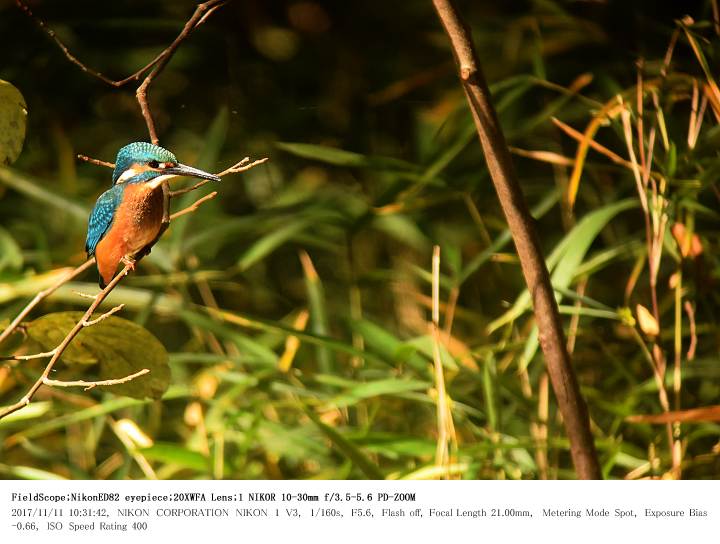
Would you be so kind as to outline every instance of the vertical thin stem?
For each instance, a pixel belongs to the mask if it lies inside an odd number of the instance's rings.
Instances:
[[[490,97],[490,93],[475,52],[470,33],[460,17],[451,0],[432,0],[435,8],[447,34],[459,69],[459,75],[476,127],[490,174],[517,249],[522,269],[533,303],[541,344],[551,381],[570,442],[571,453],[578,477],[584,479],[601,479],[601,472],[590,428],[589,416],[566,348],[565,339],[548,271],[541,250],[534,224],[515,173],[510,155]]]

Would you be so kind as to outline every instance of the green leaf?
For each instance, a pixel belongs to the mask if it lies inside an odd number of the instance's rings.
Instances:
[[[555,289],[567,288],[573,279],[575,272],[582,262],[588,249],[599,233],[618,213],[637,206],[637,199],[628,199],[605,206],[586,215],[561,241],[546,260],[548,268],[552,270],[552,284]],[[518,298],[510,310],[488,325],[489,333],[516,319],[531,307],[530,294],[526,289]],[[556,299],[561,300],[561,295],[556,292]]]
[[[363,451],[334,428],[329,426],[322,422],[316,414],[310,409],[305,408],[305,412],[317,427],[330,439],[340,452],[351,460],[369,479],[382,480],[385,478],[375,463],[374,463],[365,455]]]
[[[380,170],[395,170],[413,172],[419,170],[416,166],[408,162],[388,157],[375,157],[367,156],[357,153],[326,146],[302,143],[278,142],[276,146],[289,153],[303,158],[315,160],[336,166],[366,168],[372,168]]]
[[[205,144],[197,162],[197,167],[206,170],[211,171],[216,162],[222,148],[226,140],[229,120],[229,114],[226,107],[221,107],[204,137]],[[169,235],[170,245],[170,253],[172,261],[176,262],[184,253],[182,249],[183,242],[189,232],[188,227],[199,213],[185,215],[173,221],[173,225]],[[199,197],[196,191],[191,191],[178,199],[179,203],[172,203],[176,209],[182,209],[188,206]],[[203,190],[209,192],[208,188]]]
[[[416,349],[401,341],[392,334],[382,327],[366,319],[353,321],[351,324],[352,329],[364,338],[368,347],[376,352],[389,361],[400,362],[406,362],[416,370],[422,372],[426,371],[429,363],[418,353]]]
[[[139,452],[148,459],[176,465],[201,472],[208,472],[209,468],[209,463],[207,458],[199,452],[193,451],[179,445],[170,443],[155,443],[153,446],[140,449]]]
[[[107,399],[102,403],[86,408],[70,412],[65,415],[48,420],[42,421],[7,438],[4,444],[8,446],[29,439],[45,435],[58,429],[65,428],[76,423],[106,415],[118,410],[122,410],[130,407],[142,405],[152,401],[144,400],[139,400],[128,398]],[[172,386],[163,397],[163,401],[192,396],[189,388],[181,386]]]
[[[304,462],[309,458],[318,458],[326,455],[327,446],[319,438],[317,431],[313,426],[307,425],[289,427],[270,421],[261,421],[258,427],[256,438],[258,444],[267,452],[292,463]]]
[[[0,182],[29,198],[60,211],[73,219],[73,228],[81,224],[85,228],[90,211],[90,209],[79,204],[76,201],[48,189],[48,183],[42,180],[28,176],[14,169],[0,167]]]
[[[22,150],[25,137],[26,128],[27,108],[26,103],[20,91],[7,81],[0,80],[0,166],[10,165],[17,159]]]
[[[481,376],[483,388],[485,408],[487,413],[488,422],[490,430],[494,432],[498,428],[497,397],[497,368],[494,354],[491,352],[485,356],[482,367],[482,372]]]
[[[159,399],[167,389],[170,381],[170,373],[167,350],[149,331],[135,323],[113,315],[93,325],[82,329],[63,354],[62,359],[66,364],[99,365],[97,380],[104,380],[122,378],[146,368],[151,372],[127,383],[111,386],[107,389],[113,393],[141,399],[147,397]],[[48,352],[60,344],[70,330],[83,316],[83,312],[60,312],[44,316],[30,323],[27,328],[28,335]],[[85,379],[80,376],[75,379]]]
[[[23,408],[23,409],[8,415],[0,420],[0,429],[13,424],[21,422],[25,422],[30,419],[38,418],[44,416],[50,409],[52,405],[52,401],[42,401],[38,402],[34,402]]]
[[[238,267],[243,271],[248,269],[271,253],[293,237],[313,223],[313,219],[309,218],[303,218],[288,224],[269,233],[262,237],[250,246],[238,260]]]
[[[383,215],[377,216],[372,219],[372,224],[374,228],[386,233],[400,242],[421,252],[427,250],[431,244],[416,223],[408,217],[400,214],[395,214],[391,215]]]
[[[19,270],[22,268],[23,262],[22,251],[10,234],[4,229],[0,227],[0,272],[6,269]]]
[[[397,435],[390,433],[372,433],[355,439],[354,442],[368,450],[392,459],[397,459],[404,456],[423,457],[430,457],[435,454],[436,446],[435,442],[431,439],[412,436]]]
[[[508,229],[504,229],[492,244],[469,262],[461,272],[458,279],[458,284],[462,284],[486,262],[490,260],[495,253],[499,251],[511,241],[511,235]],[[552,209],[559,199],[559,191],[553,188],[531,211],[533,218],[539,219]]]
[[[28,480],[65,480],[66,478],[54,473],[32,467],[26,466],[0,464],[0,474],[6,474],[14,478]]]
[[[311,322],[311,331],[320,336],[327,336],[329,328],[328,320],[327,303],[323,284],[313,265],[309,255],[305,254],[307,258],[301,258],[304,274],[306,291],[310,310]],[[319,367],[323,373],[330,373],[333,369],[333,362],[330,351],[325,346],[317,345],[316,351]]]
[[[396,395],[412,391],[425,390],[430,387],[430,383],[417,380],[413,380],[389,378],[390,379],[377,380],[358,384],[334,398],[328,401],[327,405],[338,408],[353,405],[362,400],[385,395]]]

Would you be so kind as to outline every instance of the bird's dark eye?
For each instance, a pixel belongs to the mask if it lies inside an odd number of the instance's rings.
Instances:
[[[148,165],[152,168],[158,168],[159,166],[159,162],[155,160],[153,160],[148,163]]]

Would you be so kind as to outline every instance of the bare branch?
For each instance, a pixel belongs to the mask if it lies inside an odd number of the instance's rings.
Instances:
[[[69,272],[48,288],[37,293],[36,295],[25,307],[0,335],[0,343],[2,343],[20,324],[31,311],[34,307],[64,284],[76,277],[92,266],[95,262],[95,258],[92,258]]]
[[[152,143],[157,144],[158,140],[154,123],[147,100],[148,87],[165,67],[181,44],[195,29],[206,21],[208,17],[218,9],[231,0],[210,0],[197,6],[193,14],[173,42],[147,64],[126,78],[119,80],[110,79],[102,73],[87,66],[69,51],[68,47],[59,39],[53,30],[46,25],[44,21],[35,16],[29,7],[21,0],[15,0],[18,7],[40,27],[56,44],[61,50],[67,59],[85,72],[116,88],[121,87],[132,81],[139,81],[141,77],[149,71],[147,75],[136,91],[136,96],[143,116],[145,120]]]
[[[219,192],[215,191],[202,197],[186,208],[171,215],[170,218],[171,220],[176,219],[182,216],[192,212],[196,211],[199,206],[205,202],[214,199]]]
[[[239,162],[227,169],[217,174],[220,178],[230,174],[239,173],[249,170],[261,164],[265,163],[268,159],[267,157],[256,160],[251,163],[249,157],[245,157]],[[197,189],[211,182],[211,180],[203,180],[190,187],[170,192],[170,198],[182,195]]]
[[[73,290],[72,293],[82,298],[93,299],[94,299],[98,296],[97,295],[93,295],[86,293],[85,293],[78,291]]]
[[[246,158],[229,168],[218,174],[219,178],[229,174],[240,173],[251,169],[264,163],[270,159],[266,157],[258,159],[248,164],[248,160],[247,156]]]
[[[198,5],[195,11],[174,41],[158,56],[153,64],[151,70],[136,91],[136,96],[143,116],[146,122],[151,142],[156,145],[159,141],[156,131],[155,125],[150,110],[147,97],[148,88],[157,75],[163,70],[179,46],[192,32],[196,28],[205,21],[207,17],[218,8],[227,3],[230,0],[212,0]]]
[[[29,355],[21,355],[1,356],[0,360],[13,360],[20,361],[37,359],[42,358],[50,357],[54,355],[56,351],[56,348],[48,352],[40,353]]]
[[[150,369],[142,369],[142,370],[122,378],[94,381],[86,381],[82,380],[70,381],[54,380],[45,378],[43,381],[43,385],[55,387],[84,387],[85,392],[99,386],[109,386],[122,384],[133,380],[150,372]]]
[[[116,165],[113,163],[90,157],[82,154],[77,154],[77,158],[83,161],[100,166],[104,166],[113,169]]]
[[[101,73],[88,67],[70,52],[67,46],[57,37],[56,33],[45,24],[42,20],[35,16],[29,7],[25,3],[20,0],[16,0],[17,6],[41,28],[56,44],[61,50],[67,59],[85,72],[95,77],[112,86],[118,87],[135,78],[139,77],[142,72],[148,68],[147,66],[140,71],[130,76],[126,80],[116,81],[112,80]]]
[[[186,194],[195,190],[211,182],[211,180],[203,180],[198,182],[192,186],[185,188],[176,190],[169,193],[169,197],[172,198],[180,196]]]
[[[29,404],[38,390],[48,378],[55,364],[71,342],[86,325],[89,319],[104,300],[117,285],[130,271],[130,267],[127,264],[122,271],[112,279],[108,285],[101,291],[80,319],[54,351],[53,355],[44,370],[42,374],[19,401],[13,404],[0,409],[0,419],[23,408]]]
[[[94,325],[106,319],[112,315],[120,311],[124,308],[125,304],[121,304],[117,306],[106,312],[97,318],[93,320],[83,322],[83,327],[89,327]]]

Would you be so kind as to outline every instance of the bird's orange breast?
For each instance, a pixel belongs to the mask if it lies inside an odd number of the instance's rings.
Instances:
[[[106,285],[112,279],[119,263],[125,257],[131,257],[153,242],[158,235],[162,226],[163,208],[163,196],[161,187],[154,189],[143,183],[127,185],[124,190],[122,203],[117,208],[113,222],[109,230],[98,244],[95,252],[99,272]]]

